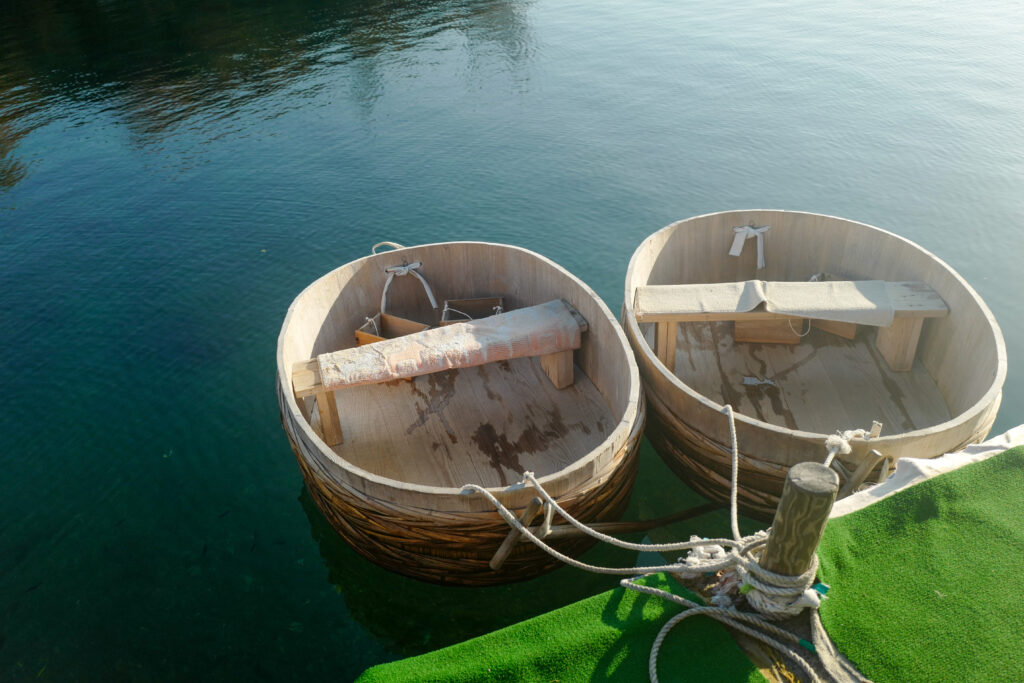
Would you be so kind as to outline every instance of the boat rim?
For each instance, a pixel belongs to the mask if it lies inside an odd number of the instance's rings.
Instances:
[[[991,327],[995,337],[997,365],[995,376],[987,391],[967,409],[948,420],[935,425],[874,438],[872,442],[883,444],[909,437],[925,436],[936,431],[946,431],[974,419],[1000,397],[1007,372],[1007,359],[1005,342],[1001,329],[990,309],[974,288],[952,267],[929,250],[909,239],[873,225],[833,215],[781,209],[739,209],[706,213],[674,221],[644,238],[635,249],[630,259],[625,278],[624,301],[623,308],[625,325],[636,340],[644,342],[633,349],[642,353],[672,385],[706,407],[722,412],[726,407],[687,385],[661,362],[640,332],[630,295],[635,275],[635,263],[642,248],[657,235],[674,229],[681,223],[727,214],[765,212],[822,217],[857,225],[892,237],[929,256],[956,279],[979,307]],[[785,428],[734,411],[734,421],[783,436],[794,436],[807,440],[825,440],[830,434]]]
[[[628,395],[622,417],[608,436],[585,455],[564,468],[536,479],[543,486],[577,469],[581,469],[607,451],[614,453],[629,443],[635,430],[644,423],[640,414],[641,386],[638,367],[630,344],[621,326],[601,297],[581,279],[548,257],[523,247],[487,241],[449,241],[414,245],[366,256],[347,262],[311,281],[291,302],[279,333],[276,352],[278,389],[288,409],[297,417],[294,421],[321,453],[337,466],[375,484],[432,495],[464,495],[464,488],[443,487],[407,482],[372,473],[349,462],[334,452],[313,429],[302,413],[291,390],[291,381],[284,362],[284,341],[299,300],[318,283],[344,268],[394,253],[443,245],[477,245],[513,250],[536,258],[567,276],[579,286],[584,294],[593,298],[602,312],[608,319],[624,353],[630,382]],[[520,482],[508,486],[490,487],[484,489],[493,494],[514,491],[526,487]]]

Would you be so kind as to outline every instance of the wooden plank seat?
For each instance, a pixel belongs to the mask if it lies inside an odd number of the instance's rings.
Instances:
[[[565,300],[554,300],[547,303],[515,310],[481,319],[444,326],[370,344],[322,354],[313,359],[295,363],[292,374],[293,390],[297,399],[315,395],[324,441],[333,446],[342,442],[342,434],[334,392],[350,387],[416,377],[446,370],[471,367],[518,358],[539,356],[541,366],[556,388],[562,389],[573,384],[573,350],[580,348],[582,332],[588,329],[587,321]]]
[[[772,282],[751,281],[721,283],[637,286],[633,304],[637,322],[655,323],[656,355],[669,369],[674,371],[676,325],[681,322],[737,321],[764,321],[825,320],[825,328],[843,325],[866,324],[878,326],[876,346],[893,371],[906,371],[912,367],[924,318],[948,316],[948,307],[939,295],[924,282],[843,281],[776,283]],[[807,315],[795,315],[796,310],[804,311]],[[765,302],[765,292],[772,293]]]

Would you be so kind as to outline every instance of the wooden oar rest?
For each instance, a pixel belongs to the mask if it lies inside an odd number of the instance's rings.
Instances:
[[[334,392],[350,387],[415,377],[445,370],[470,367],[517,358],[539,356],[541,366],[556,388],[562,389],[573,384],[573,350],[580,348],[582,332],[588,330],[588,323],[571,305],[561,299],[516,310],[485,318],[436,328],[367,345],[321,354],[313,359],[295,363],[292,375],[293,389],[297,399],[315,395],[324,441],[332,446],[342,443],[342,433]]]
[[[739,321],[798,321],[823,318],[829,320],[844,319],[843,315],[830,315],[828,310],[815,310],[813,315],[800,316],[778,311],[786,309],[784,298],[772,311],[769,304],[759,303],[753,306],[744,285],[772,286],[795,299],[828,301],[829,293],[839,288],[854,289],[858,287],[875,291],[881,286],[892,309],[892,323],[878,328],[876,346],[893,371],[907,371],[912,367],[924,319],[948,316],[948,307],[939,295],[928,285],[922,282],[795,282],[777,283],[752,281],[747,283],[726,283],[637,286],[633,304],[637,322],[656,324],[656,355],[670,370],[674,370],[676,343],[676,325],[681,322]],[[871,317],[871,301],[863,303],[867,319]],[[854,314],[847,320],[860,320]]]

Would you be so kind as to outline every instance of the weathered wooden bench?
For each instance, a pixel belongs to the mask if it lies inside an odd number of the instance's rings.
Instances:
[[[410,378],[450,369],[470,367],[517,358],[539,356],[542,368],[556,388],[563,389],[574,382],[573,351],[581,346],[581,336],[588,328],[588,323],[571,305],[562,300],[553,300],[544,304],[515,310],[482,319],[444,326],[370,344],[322,354],[312,359],[295,363],[292,372],[293,391],[298,400],[315,395],[324,442],[332,446],[342,443],[343,438],[334,391],[351,387]]]
[[[673,372],[676,346],[676,325],[681,322],[742,321],[801,321],[809,318],[771,311],[762,303],[749,310],[750,299],[744,296],[743,285],[753,283],[724,283],[644,286],[637,288],[633,304],[637,322],[656,323],[655,354]],[[939,295],[928,285],[922,282],[903,282],[867,283],[849,282],[852,287],[864,284],[883,285],[893,312],[892,324],[878,328],[875,344],[893,371],[907,371],[912,367],[924,319],[948,315],[948,307]],[[823,296],[829,287],[838,284],[834,282],[804,282],[800,283],[783,283],[783,290],[803,299],[812,299],[820,292]],[[850,325],[842,322],[829,322],[833,325]],[[770,287],[775,283],[759,283]]]

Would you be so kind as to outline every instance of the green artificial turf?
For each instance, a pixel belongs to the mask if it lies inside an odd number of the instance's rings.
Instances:
[[[832,587],[821,608],[821,618],[832,639],[863,673],[875,681],[1024,681],[1024,447],[1015,449],[921,483],[855,513],[830,521],[819,551],[821,578]]]
[[[568,683],[574,681],[647,681],[649,650],[661,625],[682,608],[677,605],[621,587],[480,637],[423,655],[373,667],[358,678],[358,683],[395,683],[405,681],[528,681]],[[677,625],[663,643],[659,658],[659,678],[665,683],[676,681],[765,681],[721,625],[705,617],[693,617]],[[647,584],[695,599],[693,595],[661,574],[648,579]]]

